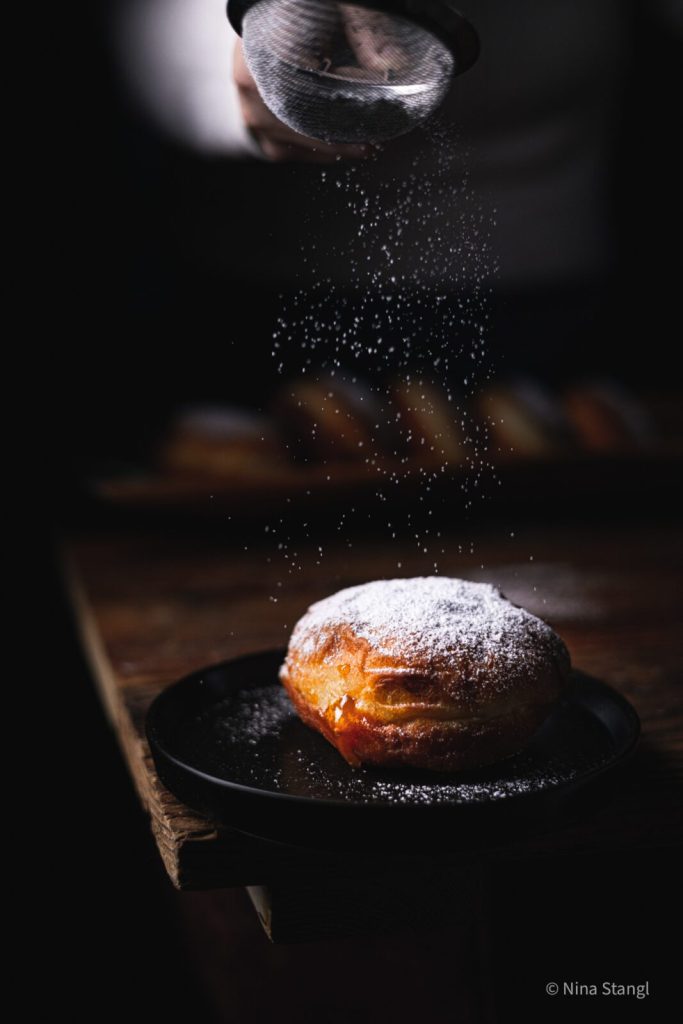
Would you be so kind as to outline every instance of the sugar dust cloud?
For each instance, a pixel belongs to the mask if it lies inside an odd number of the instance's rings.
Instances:
[[[282,396],[290,424],[289,455],[297,464],[314,463],[321,469],[320,486],[333,485],[344,467],[361,466],[374,482],[372,506],[355,507],[352,498],[339,509],[335,529],[340,540],[352,548],[354,529],[366,519],[384,522],[386,537],[396,543],[398,575],[402,571],[401,551],[407,543],[425,556],[425,570],[436,574],[446,549],[440,530],[425,525],[435,502],[447,502],[455,521],[472,524],[477,508],[500,482],[490,459],[487,423],[471,416],[467,405],[493,375],[488,343],[492,286],[497,268],[491,240],[496,214],[475,192],[462,168],[467,161],[455,129],[437,122],[420,131],[421,139],[407,173],[392,174],[388,153],[378,154],[365,163],[338,163],[321,172],[305,213],[305,241],[301,246],[302,286],[285,298],[273,331],[272,356],[283,381]],[[288,575],[302,567],[281,520],[267,526]],[[345,270],[339,281],[319,268],[321,250]],[[306,530],[319,564],[325,555],[311,520]],[[420,509],[419,516],[406,512],[399,523],[390,511],[400,502]],[[454,486],[434,490],[446,478],[451,478]],[[380,175],[374,162],[383,161]]]

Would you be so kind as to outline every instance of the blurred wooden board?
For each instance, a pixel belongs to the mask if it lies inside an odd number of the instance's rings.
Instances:
[[[466,465],[442,467],[424,460],[393,461],[386,459],[374,465],[350,462],[281,465],[272,475],[261,473],[219,477],[146,473],[113,475],[91,482],[90,493],[99,503],[113,509],[157,516],[165,513],[209,518],[231,514],[237,517],[259,515],[259,510],[280,511],[323,508],[350,497],[359,502],[389,488],[400,502],[412,501],[428,482],[432,493],[446,501],[461,494],[461,487],[478,474]],[[539,500],[571,502],[640,501],[645,491],[654,500],[677,492],[677,482],[683,467],[683,452],[675,450],[605,455],[569,454],[550,459],[500,458],[493,471],[483,471],[484,486],[493,494],[496,489],[493,473],[505,483],[506,506],[527,507]]]
[[[196,668],[249,652],[284,645],[293,624],[311,601],[345,586],[376,577],[429,574],[435,555],[381,541],[325,543],[322,557],[316,543],[295,544],[295,563],[284,561],[273,541],[237,545],[228,537],[140,530],[133,533],[99,532],[70,537],[64,544],[64,562],[78,626],[103,700],[144,806],[168,872],[176,887],[195,889],[268,884],[329,872],[349,874],[349,863],[329,856],[262,842],[217,826],[180,804],[158,781],[144,737],[144,714],[152,698],[165,686]],[[439,558],[440,572],[495,582],[515,601],[547,619],[566,639],[576,666],[616,687],[634,704],[643,721],[643,740],[610,806],[553,832],[487,850],[488,859],[543,856],[553,852],[610,850],[675,843],[681,839],[679,809],[681,801],[680,577],[683,564],[683,537],[670,526],[607,526],[504,533],[500,530],[477,538],[469,554],[469,535],[443,540],[447,554]],[[386,869],[386,858],[363,862],[364,873]]]

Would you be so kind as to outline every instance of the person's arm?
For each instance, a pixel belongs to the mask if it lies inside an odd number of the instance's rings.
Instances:
[[[177,140],[201,152],[238,157],[262,157],[261,148],[244,122],[237,86],[233,76],[233,61],[236,36],[227,19],[224,0],[125,0],[111,12],[115,21],[112,34],[128,87],[138,102],[156,124]]]
[[[258,157],[273,160],[301,160],[327,164],[339,157],[361,157],[367,150],[358,146],[331,146],[300,136],[277,120],[264,105],[244,61],[240,39],[227,21],[224,0],[124,0],[116,15],[114,38],[129,87],[153,120],[173,137],[200,151],[238,158]]]

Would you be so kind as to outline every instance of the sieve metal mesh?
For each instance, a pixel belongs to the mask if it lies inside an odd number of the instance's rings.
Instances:
[[[444,98],[454,72],[454,58],[447,46],[425,29],[405,19],[357,5],[323,0],[260,0],[245,13],[242,29],[245,60],[267,107],[283,122],[301,134],[328,142],[381,142],[408,132],[429,117]]]

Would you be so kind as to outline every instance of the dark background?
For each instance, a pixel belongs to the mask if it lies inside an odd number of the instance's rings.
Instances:
[[[155,426],[180,402],[217,400],[265,405],[277,382],[269,339],[282,299],[258,282],[240,279],[239,256],[229,257],[230,240],[217,233],[205,237],[192,230],[195,210],[215,210],[216,220],[233,225],[236,238],[249,230],[261,195],[272,190],[287,167],[198,156],[156,132],[126,97],[110,50],[107,16],[112,2],[81,3],[65,51],[60,51],[58,93],[45,186],[55,200],[50,212],[56,222],[45,239],[47,288],[61,340],[48,344],[44,372],[57,471],[56,487],[63,492],[64,470],[109,458],[143,457]],[[613,141],[610,215],[618,243],[618,266],[610,278],[547,292],[513,295],[494,292],[492,346],[513,353],[517,368],[549,376],[581,374],[613,374],[628,384],[669,386],[668,352],[675,345],[679,311],[676,213],[680,211],[681,151],[676,139],[681,89],[681,42],[645,17],[646,4],[624,4],[624,16],[637,18],[633,75]]]
[[[33,256],[34,301],[50,314],[41,341],[39,379],[31,394],[45,426],[36,455],[40,509],[35,537],[42,659],[60,681],[46,712],[58,726],[53,736],[57,781],[69,800],[51,800],[53,866],[40,898],[48,937],[33,961],[38,986],[48,985],[53,1006],[63,1008],[73,1020],[212,1020],[212,1013],[190,966],[173,894],[79,650],[50,547],[61,523],[89,515],[79,504],[79,474],[96,462],[139,457],[156,425],[177,402],[201,399],[254,400],[271,386],[258,344],[236,352],[226,346],[228,308],[246,322],[257,339],[272,321],[278,297],[256,294],[241,282],[211,277],[200,254],[174,228],[187,196],[239,196],[243,217],[274,170],[199,158],[154,133],[129,105],[120,88],[107,45],[103,3],[91,0],[63,12],[49,77],[37,187],[45,206]],[[573,357],[582,368],[600,371],[618,366],[622,380],[666,382],[671,372],[670,351],[680,332],[677,211],[682,167],[677,136],[681,89],[681,48],[642,19],[638,68],[614,146],[613,214],[620,242],[616,277],[583,298],[593,325],[609,325],[598,353],[589,343]],[[499,973],[502,1020],[548,1015],[547,1000],[533,1001],[517,971],[519,960],[534,961],[536,978],[577,978],[651,979],[661,992],[671,981],[664,925],[672,915],[673,853],[626,854],[616,862],[597,858],[552,863],[540,885],[536,865],[521,867],[513,885],[501,885],[496,893],[499,927],[495,961]],[[498,297],[496,301],[521,338],[527,332],[531,302],[536,325],[543,322],[542,307],[557,308],[558,296]],[[662,1019],[653,1001],[617,1005],[620,1019]],[[591,1014],[584,1000],[580,1005],[552,1004],[554,1018],[573,1020]],[[295,1007],[274,1006],[273,1019],[299,1020]],[[456,1012],[445,1005],[443,1021],[457,1020]],[[278,957],[263,938],[263,958]],[[525,896],[545,888],[547,899]],[[254,964],[254,984],[259,984],[261,966]]]

